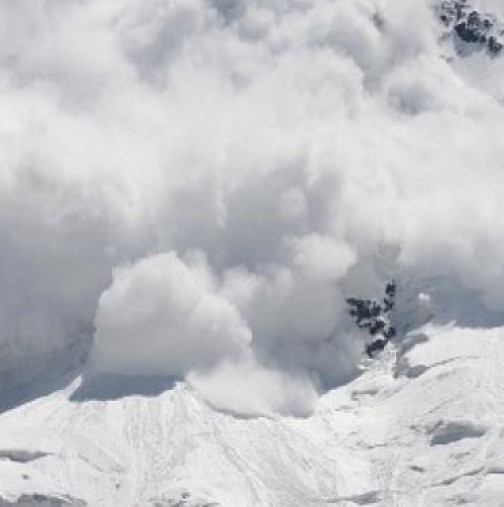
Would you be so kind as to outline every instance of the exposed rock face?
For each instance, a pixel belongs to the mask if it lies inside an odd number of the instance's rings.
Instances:
[[[442,0],[439,6],[438,13],[439,19],[448,30],[453,32],[459,40],[465,43],[478,45],[482,49],[486,50],[491,56],[496,56],[502,53],[504,46],[504,25],[491,14],[479,12],[468,3],[467,0]]]
[[[457,34],[464,42],[475,43],[479,42],[485,44],[487,40],[487,35],[492,26],[491,21],[487,18],[484,17],[476,11],[472,11],[466,19],[456,24],[454,29]]]
[[[385,294],[382,302],[369,299],[348,298],[347,303],[350,308],[349,313],[355,320],[357,327],[367,330],[372,339],[371,343],[366,346],[366,352],[370,358],[377,352],[383,350],[389,340],[396,335],[396,328],[390,323],[389,313],[394,309],[396,292],[396,283],[393,281],[388,283],[385,288]]]

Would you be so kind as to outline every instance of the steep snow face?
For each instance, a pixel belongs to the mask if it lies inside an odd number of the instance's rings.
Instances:
[[[116,380],[95,384],[77,379],[61,390],[22,404],[0,415],[0,505],[85,505],[93,507],[152,507],[157,506],[286,507],[339,505],[349,507],[360,505],[442,506],[464,504],[492,507],[501,507],[504,488],[504,369],[504,328],[487,329],[429,328],[409,336],[402,346],[369,363],[355,380],[322,396],[313,415],[306,418],[275,417],[242,418],[210,409],[190,387],[181,383],[170,387],[163,379]]]

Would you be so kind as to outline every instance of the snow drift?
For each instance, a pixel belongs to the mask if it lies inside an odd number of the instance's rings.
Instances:
[[[298,0],[294,2],[211,0],[84,1],[19,0],[0,3],[0,238],[0,389],[6,390],[63,361],[69,368],[84,361],[94,338],[89,371],[188,377],[210,402],[233,411],[306,413],[316,392],[337,384],[351,374],[362,352],[362,339],[349,332],[344,297],[379,295],[389,277],[401,276],[412,286],[428,290],[447,318],[485,327],[499,322],[498,312],[504,311],[504,184],[502,130],[504,123],[504,60],[477,51],[457,60],[455,39],[446,37],[428,0]],[[242,388],[251,394],[252,408],[235,394]]]

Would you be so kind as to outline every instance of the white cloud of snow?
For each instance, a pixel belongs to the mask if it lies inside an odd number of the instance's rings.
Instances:
[[[62,358],[83,356],[95,325],[92,367],[113,372],[188,376],[194,386],[216,406],[249,413],[306,412],[316,390],[336,383],[350,375],[362,351],[362,343],[347,330],[344,296],[375,294],[396,271],[440,291],[481,303],[483,311],[504,311],[504,190],[503,97],[504,60],[479,54],[451,62],[451,44],[438,40],[441,32],[427,0],[297,0],[293,2],[221,0],[90,0],[69,3],[62,0],[19,0],[0,4],[0,390],[23,381]],[[398,253],[385,270],[378,252],[393,247]],[[252,402],[244,407],[240,391]]]
[[[171,252],[141,259],[137,264],[120,268],[115,271],[112,285],[100,298],[95,323],[97,328],[94,351],[95,368],[107,371],[176,376],[184,375],[193,369],[209,369],[226,357],[240,356],[251,340],[251,333],[235,307],[227,300],[216,294],[206,266],[190,267]]]
[[[195,372],[188,375],[188,382],[215,408],[240,415],[251,416],[264,415],[271,416],[277,413],[285,415],[307,416],[313,411],[318,395],[312,380],[305,375],[294,375],[279,370],[265,368],[261,366],[249,356],[236,363],[226,361],[221,364],[219,368],[207,374]]]

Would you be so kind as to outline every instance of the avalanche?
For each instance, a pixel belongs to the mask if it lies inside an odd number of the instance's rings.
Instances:
[[[0,507],[192,507],[451,506],[504,506],[504,143],[504,8],[500,0],[146,0],[0,0]]]

